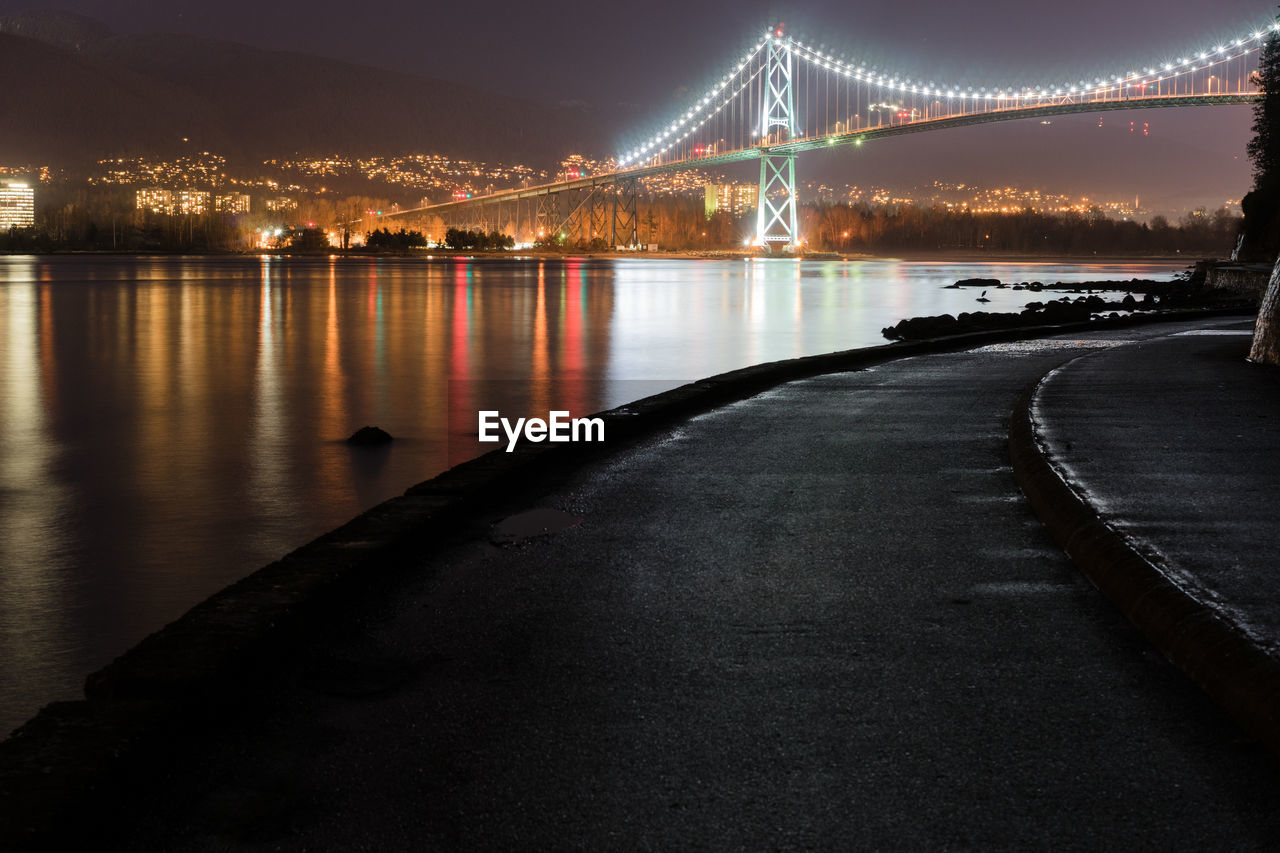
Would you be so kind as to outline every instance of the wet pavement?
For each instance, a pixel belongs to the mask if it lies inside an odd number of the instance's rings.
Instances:
[[[1034,409],[1050,454],[1075,488],[1148,558],[1175,576],[1178,582],[1273,654],[1280,654],[1280,416],[1280,370],[1245,363],[1251,340],[1251,323],[1232,328],[1194,330],[1097,353],[1064,366],[1047,379],[1038,394]]]
[[[1091,352],[1058,374],[1044,403],[1078,476],[1115,512],[1154,481],[1108,489],[1110,465],[1077,415],[1094,410],[1102,372],[1117,382],[1136,340],[1164,355],[1166,325],[901,360],[869,370],[798,381],[690,420],[580,471],[567,487],[494,513],[465,541],[423,556],[419,570],[395,588],[369,592],[288,674],[176,756],[169,769],[124,794],[118,825],[98,827],[104,848],[177,850],[604,849],[1274,849],[1280,834],[1280,764],[1152,649],[1062,554],[1016,488],[1006,455],[1007,419],[1020,393],[1056,367]],[[1161,476],[1188,461],[1152,455],[1156,427],[1147,426],[1141,456],[1121,445],[1122,472]],[[1236,484],[1206,504],[1202,532],[1228,511]],[[1230,550],[1236,526],[1256,523],[1233,513],[1216,547]],[[1196,346],[1224,346],[1240,338],[1199,336]],[[1113,392],[1145,412],[1128,386]],[[1141,527],[1163,544],[1166,527]]]

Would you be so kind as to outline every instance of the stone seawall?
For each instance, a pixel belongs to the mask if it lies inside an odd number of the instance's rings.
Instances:
[[[1272,270],[1264,265],[1242,264],[1223,264],[1221,265],[1209,265],[1206,270],[1205,287],[1247,295],[1260,298],[1265,290]]]

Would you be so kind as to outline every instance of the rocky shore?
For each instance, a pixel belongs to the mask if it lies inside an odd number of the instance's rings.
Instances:
[[[948,289],[983,288],[977,301],[985,302],[986,291],[1009,289],[1014,291],[1064,293],[1060,298],[1028,301],[1021,312],[993,312],[979,311],[908,318],[881,330],[884,337],[891,341],[928,339],[955,334],[1016,328],[1026,326],[1087,321],[1102,318],[1115,318],[1129,314],[1195,309],[1256,307],[1257,299],[1249,294],[1230,292],[1206,287],[1203,270],[1199,266],[1182,278],[1168,281],[1135,278],[1125,281],[1091,281],[1074,284],[1031,282],[1008,283],[988,278],[963,279],[948,285]]]

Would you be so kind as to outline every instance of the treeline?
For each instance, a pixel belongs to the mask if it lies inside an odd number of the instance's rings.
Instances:
[[[1040,213],[1028,209],[1013,213],[977,213],[938,206],[847,204],[803,204],[798,211],[799,229],[811,250],[873,254],[900,251],[978,250],[1052,255],[1111,254],[1199,254],[1225,256],[1233,250],[1242,226],[1242,218],[1223,209],[1210,212],[1200,209],[1187,214],[1176,222],[1155,215],[1149,224],[1112,218],[1097,207],[1087,212]],[[702,200],[667,197],[639,201],[637,221],[639,243],[659,245],[662,250],[738,250],[755,234],[755,211],[735,216],[722,210],[707,218]],[[606,241],[581,231],[568,233],[559,245],[569,248],[605,248]]]
[[[169,216],[129,215],[107,218],[105,222],[72,214],[59,216],[52,226],[43,221],[34,228],[15,229],[0,233],[0,250],[37,253],[59,251],[183,252],[217,252],[249,249],[253,241],[230,215]]]
[[[876,252],[903,250],[981,250],[1038,254],[1196,253],[1226,255],[1234,248],[1243,220],[1223,209],[1209,213],[1202,209],[1186,214],[1175,224],[1158,215],[1148,223],[1112,219],[1097,207],[1087,212],[1040,213],[1029,209],[1014,213],[978,213],[935,207],[831,204],[804,208],[802,230],[812,248],[835,251]]]
[[[440,246],[455,250],[497,250],[513,248],[516,233],[527,235],[528,222],[498,222],[493,230],[448,229],[438,215],[397,215],[398,230],[367,227],[397,209],[385,199],[355,195],[336,201],[301,195],[296,209],[271,213],[256,208],[249,214],[164,215],[135,210],[132,188],[49,188],[39,191],[36,228],[0,233],[0,250],[23,252],[86,250],[201,252],[236,251],[252,249],[263,231],[296,224],[318,232],[317,243],[327,248],[326,228],[341,234],[365,233],[368,249],[394,251]],[[811,250],[875,254],[909,251],[947,252],[971,250],[1046,255],[1123,254],[1192,254],[1224,257],[1234,249],[1242,220],[1225,210],[1191,212],[1173,223],[1158,215],[1147,224],[1111,218],[1100,210],[1047,214],[1028,210],[1012,213],[985,213],[911,205],[877,206],[862,204],[802,204],[799,227]],[[755,211],[734,215],[721,211],[707,218],[703,200],[668,196],[638,199],[636,222],[637,242],[667,250],[739,250],[755,235]],[[566,250],[605,250],[631,241],[630,233],[617,233],[582,215],[542,240],[545,247]]]
[[[315,229],[357,230],[362,223],[397,210],[388,199],[365,196],[350,196],[343,199],[329,199],[307,194],[295,195],[296,208],[278,211],[263,210],[263,199],[255,194],[251,213],[241,214],[211,211],[199,214],[158,214],[136,209],[136,187],[71,187],[56,184],[37,188],[36,227],[0,233],[0,251],[29,252],[70,251],[177,252],[215,252],[252,250],[263,230],[291,226]],[[443,232],[443,225],[437,217],[404,218],[397,220],[411,227],[433,228],[436,240]]]
[[[495,230],[486,233],[480,230],[447,229],[442,240],[434,243],[420,231],[403,228],[396,232],[385,228],[365,234],[365,248],[372,250],[385,250],[398,251],[435,246],[455,250],[503,250],[515,248],[515,239],[511,236]]]
[[[41,188],[37,190],[36,227],[0,233],[0,250],[26,252],[70,251],[185,252],[226,251],[249,248],[251,240],[244,227],[244,218],[221,212],[208,212],[197,215],[164,215],[136,209],[133,190],[87,190],[73,191]]]
[[[487,233],[480,230],[464,230],[450,227],[445,233],[444,244],[447,248],[458,250],[505,250],[514,248],[516,240],[512,236],[493,230]]]
[[[414,248],[426,248],[428,243],[426,236],[420,231],[409,231],[402,227],[397,233],[385,228],[370,232],[365,235],[365,245],[368,249],[391,250],[406,250]]]
[[[705,201],[698,199],[667,196],[637,200],[636,235],[640,245],[658,244],[663,250],[684,250],[742,248],[744,238],[754,230],[755,214],[735,216],[721,210],[709,218],[705,215]],[[591,216],[583,215],[566,222],[559,233],[541,236],[535,243],[545,248],[600,251],[611,249],[610,239],[616,237],[619,244],[624,245],[630,242],[630,233],[615,233],[608,222],[593,222]]]

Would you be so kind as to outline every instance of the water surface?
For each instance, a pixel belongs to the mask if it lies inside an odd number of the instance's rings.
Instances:
[[[991,289],[984,307],[973,290],[943,289],[960,277],[995,277],[1009,282],[1169,276],[1179,266],[1005,263],[438,259],[64,256],[0,256],[0,734],[54,699],[79,697],[83,677],[217,589],[460,460],[474,448],[476,401],[507,394],[512,408],[590,413],[688,381],[755,363],[884,343],[879,330],[905,317],[971,310],[1016,310],[1042,295]],[[341,440],[366,423],[382,426],[397,440],[383,452],[352,451]]]

